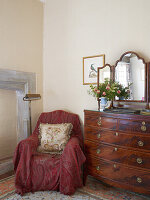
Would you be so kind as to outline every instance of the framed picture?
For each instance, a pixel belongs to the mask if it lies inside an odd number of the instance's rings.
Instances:
[[[97,75],[98,73],[97,68],[99,67],[103,67],[105,64],[105,55],[103,54],[101,55],[91,56],[87,57],[83,57],[83,85],[93,84],[97,84]]]

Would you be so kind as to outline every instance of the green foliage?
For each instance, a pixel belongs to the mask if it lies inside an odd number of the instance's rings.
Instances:
[[[97,98],[104,97],[105,97],[109,100],[114,100],[115,96],[120,97],[124,97],[126,99],[128,98],[130,93],[129,91],[129,87],[125,87],[117,82],[115,82],[111,80],[105,79],[104,83],[100,83],[98,87],[91,84],[90,86],[90,90],[88,91],[90,95],[92,95]]]
[[[130,95],[129,85],[128,87],[124,87],[124,86],[120,84],[119,86],[118,84],[118,89],[120,90],[120,94],[116,95],[119,97],[124,97],[125,99],[129,99],[128,98]]]

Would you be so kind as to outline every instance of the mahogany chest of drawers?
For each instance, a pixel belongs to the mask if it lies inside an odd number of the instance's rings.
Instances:
[[[86,174],[94,177],[108,184],[112,185],[116,187],[127,189],[132,191],[141,193],[150,194],[150,116],[137,115],[133,114],[115,114],[103,112],[86,110],[84,112],[84,140],[85,154],[87,159],[86,168]]]

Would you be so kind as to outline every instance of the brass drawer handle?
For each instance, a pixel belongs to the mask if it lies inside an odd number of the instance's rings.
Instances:
[[[101,123],[101,117],[100,116],[97,123],[100,127]]]
[[[118,148],[115,147],[114,150],[117,151],[118,151]]]
[[[119,134],[120,133],[116,132],[115,135],[118,136]]]
[[[141,126],[141,130],[144,131],[146,131],[146,126]]]
[[[137,158],[137,163],[140,164],[143,162],[141,158]]]
[[[146,124],[144,120],[142,123],[142,125],[145,125]]]
[[[97,135],[98,140],[101,136],[100,132],[98,135],[97,133]]]
[[[144,147],[144,142],[140,141],[139,140],[138,145],[142,147],[143,145]]]
[[[97,165],[96,168],[99,172],[100,168],[99,165],[98,167]]]
[[[115,169],[117,167],[115,163],[113,166]]]
[[[97,154],[100,154],[101,150],[99,149],[97,149]]]
[[[142,182],[142,179],[139,177],[137,177],[137,182],[140,183]]]

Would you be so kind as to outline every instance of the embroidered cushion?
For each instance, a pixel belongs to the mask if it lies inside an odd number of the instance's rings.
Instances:
[[[38,152],[46,153],[50,153],[61,154],[65,147],[70,137],[70,136],[73,126],[71,123],[53,124],[42,124],[44,123],[40,124],[39,129],[40,134],[39,135],[40,145],[37,150],[38,150]]]

